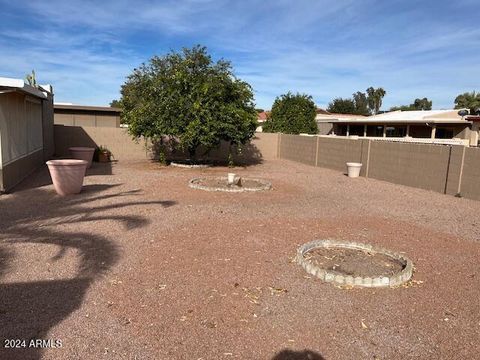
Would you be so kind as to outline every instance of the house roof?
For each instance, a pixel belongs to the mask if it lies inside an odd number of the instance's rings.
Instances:
[[[258,118],[256,119],[260,122],[263,122],[267,120],[267,118],[270,113],[270,111],[265,111],[258,113]]]
[[[363,123],[469,123],[469,121],[458,115],[458,110],[435,110],[413,111],[405,111],[397,110],[399,111],[394,111],[367,117],[363,117],[353,116],[349,118],[338,118],[340,119],[330,121],[326,120],[325,122],[348,123],[352,123],[356,122]]]
[[[324,122],[328,122],[328,120],[342,119],[346,118],[350,119],[351,118],[362,118],[366,116],[360,115],[351,114],[337,113],[332,113],[328,111],[321,108],[317,108],[316,113],[317,111],[316,119],[317,121]]]
[[[25,83],[24,80],[12,78],[0,77],[0,93],[5,93],[13,91],[25,93],[42,99],[47,99],[46,91],[42,87],[42,91],[38,88],[31,86]],[[52,88],[48,86],[44,87]]]
[[[110,112],[119,113],[123,111],[119,108],[113,107],[91,106],[79,105],[71,104],[59,103],[55,103],[54,106],[54,110],[70,110],[85,111]]]

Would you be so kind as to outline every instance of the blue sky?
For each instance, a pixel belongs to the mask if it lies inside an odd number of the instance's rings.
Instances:
[[[33,68],[40,83],[50,83],[55,87],[55,101],[104,106],[119,96],[119,90],[126,77],[134,68],[154,55],[198,44],[206,45],[215,60],[222,57],[233,63],[236,75],[252,85],[258,107],[270,108],[275,97],[288,91],[311,94],[318,106],[325,106],[335,97],[349,97],[355,91],[364,91],[368,86],[382,87],[387,91],[383,108],[410,103],[417,97],[430,97],[435,109],[452,108],[455,95],[467,91],[480,90],[480,28],[474,19],[478,11],[478,0],[434,1],[309,0],[241,1],[206,0],[166,1],[88,1],[22,1],[0,0],[0,76],[23,78]]]

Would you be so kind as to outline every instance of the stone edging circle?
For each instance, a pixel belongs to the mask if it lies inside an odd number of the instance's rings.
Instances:
[[[259,187],[234,187],[230,188],[224,187],[216,187],[206,186],[199,183],[202,180],[208,179],[205,177],[200,178],[194,178],[190,180],[188,186],[192,188],[207,191],[219,191],[236,193],[243,192],[253,192],[269,190],[273,187],[270,182],[263,180],[250,178],[246,178],[242,177],[242,180],[254,181],[259,183]],[[227,177],[210,177],[214,179],[227,181]]]
[[[413,264],[410,259],[402,255],[383,248],[361,243],[332,240],[316,240],[302,245],[297,251],[296,262],[304,268],[306,272],[317,277],[326,282],[332,283],[336,285],[342,285],[358,287],[393,287],[398,286],[408,281],[412,277],[413,271]],[[346,276],[333,271],[323,269],[306,260],[304,256],[307,252],[316,248],[340,248],[356,250],[363,250],[375,253],[383,254],[393,258],[404,264],[403,271],[390,276],[368,277],[360,277]]]
[[[182,168],[190,168],[194,169],[201,168],[207,168],[212,167],[212,164],[184,164],[172,161],[170,164],[170,166]]]

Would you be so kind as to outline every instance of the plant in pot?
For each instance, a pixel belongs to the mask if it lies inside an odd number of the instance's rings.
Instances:
[[[97,150],[98,162],[103,163],[110,162],[111,160],[112,155],[111,151],[107,148],[103,146],[99,146],[96,150]]]

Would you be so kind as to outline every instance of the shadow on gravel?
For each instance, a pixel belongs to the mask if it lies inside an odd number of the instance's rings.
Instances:
[[[39,188],[47,185],[51,185],[52,181],[48,169],[48,167],[44,164],[12,189],[7,192],[14,193],[35,188]],[[113,175],[112,168],[113,163],[101,163],[93,162],[91,168],[86,170],[85,176],[106,175]]]
[[[307,350],[299,351],[295,351],[287,349],[285,349],[275,355],[271,360],[326,360],[322,355],[313,351]]]
[[[79,195],[68,197],[59,197],[50,189],[33,188],[0,198],[0,280],[9,273],[9,266],[16,257],[14,244],[49,245],[57,245],[59,250],[48,262],[53,263],[66,256],[72,256],[68,249],[74,249],[81,260],[75,278],[7,283],[0,283],[0,359],[41,359],[43,349],[36,347],[28,347],[31,339],[49,340],[49,331],[81,306],[85,294],[92,283],[114,265],[121,258],[117,245],[106,237],[95,233],[95,227],[90,231],[72,231],[75,227],[62,231],[62,225],[104,220],[119,222],[125,229],[129,230],[145,226],[149,221],[146,217],[135,215],[115,215],[111,213],[116,209],[134,206],[157,204],[163,207],[173,206],[176,202],[168,201],[132,201],[131,197],[136,195],[140,190],[102,194],[102,192],[114,189],[115,185],[92,185]],[[26,341],[26,348],[14,349],[4,349],[5,339],[21,339]],[[96,201],[108,199],[108,204],[96,206]],[[40,273],[46,269],[38,269]]]

